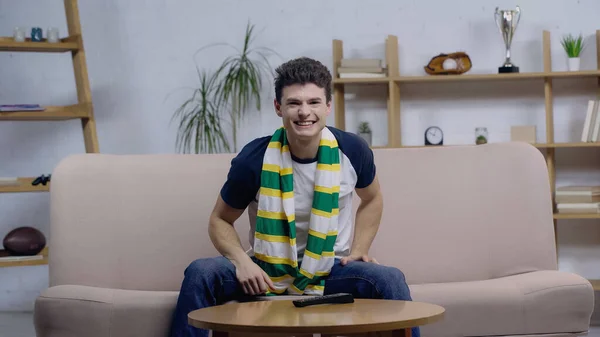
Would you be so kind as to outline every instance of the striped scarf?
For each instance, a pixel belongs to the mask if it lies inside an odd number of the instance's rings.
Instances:
[[[261,173],[261,183],[256,222],[254,245],[254,255],[258,260],[258,264],[268,275],[275,285],[275,289],[269,290],[266,295],[294,294],[323,295],[325,279],[334,264],[334,246],[337,237],[338,229],[340,178],[340,161],[337,140],[327,127],[323,128],[317,156],[317,165],[313,198],[306,249],[299,266],[296,239],[295,214],[292,161],[285,130],[282,126],[272,136],[263,159],[263,165]]]

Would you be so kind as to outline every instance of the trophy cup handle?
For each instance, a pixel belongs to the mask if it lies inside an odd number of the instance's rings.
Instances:
[[[516,28],[516,24],[517,26],[519,22],[521,17],[521,11],[520,6],[516,6],[516,10],[514,11],[517,13],[516,17],[517,15],[517,20],[515,26]]]
[[[500,23],[501,19],[499,22],[498,18],[502,15],[499,10],[499,7],[496,7],[494,13],[494,18],[497,25],[500,30],[502,29]]]

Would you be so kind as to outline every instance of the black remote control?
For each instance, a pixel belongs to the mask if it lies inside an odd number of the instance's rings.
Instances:
[[[304,299],[293,300],[294,306],[299,307],[304,307],[313,305],[326,304],[338,304],[353,303],[354,301],[353,295],[348,293],[338,293],[334,294],[319,296],[309,296]]]

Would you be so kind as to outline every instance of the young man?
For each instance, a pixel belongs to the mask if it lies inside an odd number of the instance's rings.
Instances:
[[[196,260],[186,270],[174,316],[171,337],[208,336],[208,332],[187,325],[187,314],[196,309],[216,305],[250,296],[288,294],[316,295],[336,293],[351,293],[357,298],[374,298],[412,300],[402,271],[381,265],[367,253],[377,232],[382,213],[383,203],[372,152],[366,143],[356,135],[326,126],[326,118],[331,112],[331,75],[327,68],[319,62],[308,58],[298,58],[283,64],[276,71],[274,107],[278,116],[282,118],[283,126],[271,135],[256,139],[245,146],[232,161],[230,170],[209,220],[209,234],[216,248],[224,256]],[[250,213],[252,252],[244,251],[233,225],[247,207]],[[357,193],[361,200],[355,218],[352,213],[352,192]],[[419,328],[412,330],[413,337],[419,337]]]

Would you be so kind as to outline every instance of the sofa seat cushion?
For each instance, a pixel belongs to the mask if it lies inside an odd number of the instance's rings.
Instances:
[[[156,337],[163,337],[168,335],[168,331],[179,292],[167,291],[145,291],[112,289],[73,285],[61,285],[48,288],[36,299],[34,315],[35,328],[39,337],[104,337],[108,336],[115,337],[135,336]]]
[[[590,315],[593,311],[594,299],[593,289],[589,281],[572,273],[557,271],[537,271],[495,279],[480,281],[410,285],[413,301],[429,302],[443,306],[446,310],[445,318],[439,322],[422,327],[423,335],[434,336],[476,336],[575,333],[586,332],[589,327]]]

